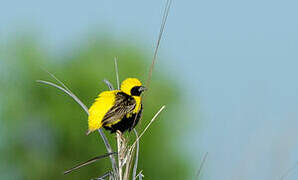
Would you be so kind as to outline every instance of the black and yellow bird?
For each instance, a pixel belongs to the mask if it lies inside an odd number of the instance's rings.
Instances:
[[[104,128],[111,131],[111,133],[115,133],[118,129],[122,133],[128,130],[132,130],[138,122],[141,116],[142,110],[142,106],[141,95],[144,91],[146,89],[138,79],[134,78],[126,78],[121,84],[120,90],[105,91],[99,94],[95,101],[89,109],[88,128],[87,135],[96,130],[103,127]]]

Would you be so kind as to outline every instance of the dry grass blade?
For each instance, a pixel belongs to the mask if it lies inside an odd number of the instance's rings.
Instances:
[[[63,87],[60,86],[54,83],[46,81],[41,80],[37,80],[36,82],[52,86],[60,90],[61,90],[68,95],[74,99],[82,108],[86,113],[89,117],[89,113],[88,109],[84,103],[73,93],[59,80],[53,74],[49,73],[53,78],[61,84],[62,84]],[[102,129],[99,129],[98,131],[100,135],[103,140],[105,145],[108,152],[109,153],[113,153],[113,151],[110,144],[107,139]],[[111,163],[115,174],[116,172],[117,174],[117,168],[115,159],[113,155],[110,155],[110,157]]]
[[[73,98],[84,110],[87,114],[88,115],[89,115],[88,108],[84,105],[85,104],[81,102],[80,99],[71,92],[60,86],[51,82],[41,80],[37,80],[36,82],[52,86],[61,90]]]
[[[111,176],[111,172],[110,171],[106,173],[98,178],[92,179],[90,180],[103,180],[109,176]]]
[[[172,0],[167,0],[163,15],[162,21],[159,33],[157,42],[154,53],[151,65],[149,71],[148,80],[147,78],[146,85],[147,89],[149,89],[150,83],[151,78],[153,70],[157,57],[158,50],[160,45],[160,41],[161,41],[165,26],[169,12],[170,7],[171,7]]]
[[[157,55],[160,44],[165,27],[169,12],[172,2],[172,0],[167,0],[166,3],[163,13],[163,15],[162,20],[158,37],[154,52],[154,54],[152,60],[151,67],[150,65],[148,77],[146,83],[146,87],[148,92],[150,85],[152,74],[157,57]],[[142,99],[143,104],[144,104],[147,93],[146,92],[143,96],[143,101]],[[141,115],[139,122],[141,123],[142,117]],[[136,117],[135,120],[133,121],[136,121]]]
[[[136,179],[136,175],[138,164],[139,149],[139,141],[136,141],[136,148],[135,161],[133,171],[133,177],[132,175],[133,179],[134,180]],[[137,132],[134,128],[134,132],[136,136],[136,139],[138,139],[138,137],[139,137]]]
[[[127,153],[126,156],[126,164],[124,176],[124,180],[128,180],[129,179],[130,171],[131,169],[133,156],[134,148],[130,149],[132,148],[130,148]]]
[[[137,141],[139,141],[139,140],[150,126],[162,111],[164,110],[165,106],[164,104],[160,109],[154,116],[148,124],[140,135],[135,141],[131,147],[135,146]]]
[[[86,166],[95,162],[99,160],[109,156],[113,154],[115,154],[115,152],[113,153],[109,153],[99,156],[95,157],[84,162],[77,165],[72,168],[69,168],[71,169],[65,171],[63,174],[68,174],[74,171],[75,170],[76,170],[82,167]]]
[[[201,163],[196,175],[196,178],[194,179],[198,180],[203,167],[207,158],[208,154],[208,152],[206,152]]]
[[[125,155],[124,154],[122,144],[123,146],[122,137],[121,139],[122,133],[119,131],[116,132],[117,137],[117,141],[118,157],[118,170],[119,180],[120,180],[124,179],[122,177],[122,162],[124,158]]]
[[[48,71],[44,69],[42,69],[46,72],[54,79],[59,83],[63,86],[61,87],[63,87],[68,91],[71,93],[72,93],[70,89],[61,81],[53,74]]]
[[[98,129],[98,131],[100,135],[103,140],[105,145],[108,152],[108,153],[112,153],[113,151],[103,131],[101,130],[103,129]],[[118,170],[117,168],[116,161],[113,154],[111,155],[110,156],[111,163],[112,165],[113,173],[112,173],[113,175],[118,174]]]
[[[104,81],[104,83],[108,86],[109,90],[114,90],[114,86],[106,79],[102,80]]]
[[[115,56],[114,60],[115,68],[116,78],[117,88],[119,91],[120,87],[119,76],[118,66],[117,59]]]
[[[141,170],[139,173],[135,178],[135,179],[139,178],[139,180],[143,180],[141,179],[145,176],[141,173],[143,172]]]

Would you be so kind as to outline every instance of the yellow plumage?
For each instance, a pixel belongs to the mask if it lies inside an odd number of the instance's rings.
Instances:
[[[121,84],[121,88],[120,86],[121,91],[122,91],[127,94],[130,95],[131,95],[131,89],[136,86],[142,86],[141,82],[138,79],[134,78],[129,78],[125,79]]]
[[[89,130],[91,132],[98,129],[102,127],[101,121],[105,115],[115,103],[115,94],[120,91],[119,90],[116,90],[112,91],[105,91],[101,93],[100,93],[98,97],[90,108],[89,111],[89,116],[88,120]]]
[[[114,120],[110,123],[103,123],[103,120],[106,114],[113,108],[115,108],[114,106],[116,102],[118,96],[120,92],[121,93],[128,97],[128,102],[129,98],[134,102],[134,107],[129,113],[125,114],[126,119],[128,119],[136,116],[132,116],[135,115],[140,111],[141,107],[141,98],[140,94],[135,95],[134,93],[132,96],[131,92],[135,93],[135,89],[132,88],[134,88],[143,87],[141,83],[138,79],[134,78],[128,78],[122,82],[120,90],[105,91],[99,94],[95,101],[92,105],[89,110],[88,125],[88,130],[87,134],[96,130],[104,126],[106,127],[110,127],[113,125],[118,123],[122,119],[118,119]],[[141,94],[143,90],[139,90]]]

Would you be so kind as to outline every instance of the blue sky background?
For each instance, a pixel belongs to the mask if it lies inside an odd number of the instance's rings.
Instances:
[[[297,49],[298,45],[298,1],[290,0],[259,0],[241,1],[237,0],[185,1],[177,0],[173,3],[161,48],[160,56],[167,60],[158,62],[158,66],[167,67],[168,75],[175,77],[181,85],[185,85],[185,93],[193,115],[193,123],[186,128],[191,129],[178,141],[187,146],[187,153],[194,166],[198,166],[204,152],[208,151],[209,155],[203,174],[204,179],[278,179],[290,168],[298,163],[298,53]],[[64,0],[40,1],[34,0],[20,1],[12,0],[2,2],[0,8],[0,40],[4,41],[26,31],[30,32],[35,31],[43,37],[49,50],[58,50],[62,53],[66,51],[65,47],[71,48],[76,46],[76,42],[90,34],[90,29],[101,31],[108,31],[116,37],[124,37],[134,44],[144,43],[144,49],[152,51],[158,34],[163,8],[165,1],[152,0],[148,1],[133,0],[129,1],[104,0],[74,1]],[[291,180],[298,179],[298,167],[284,179]],[[196,140],[191,142],[182,140],[189,137]]]

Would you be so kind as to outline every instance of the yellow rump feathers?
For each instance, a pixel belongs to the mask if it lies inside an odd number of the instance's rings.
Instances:
[[[101,121],[105,115],[115,103],[115,94],[120,91],[119,90],[116,90],[112,91],[105,91],[99,94],[98,98],[95,99],[95,101],[91,107],[90,106],[89,113],[88,124],[89,128],[87,134],[96,130],[102,127],[102,125]]]

